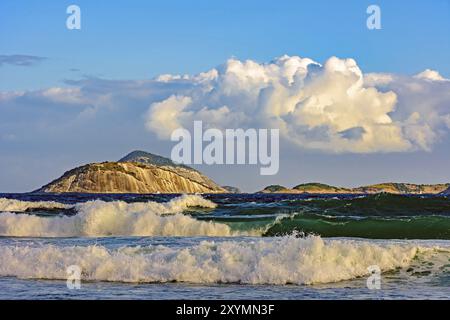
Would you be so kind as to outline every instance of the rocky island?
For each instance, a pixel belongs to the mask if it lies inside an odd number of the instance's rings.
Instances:
[[[154,193],[223,193],[227,192],[226,190],[198,171],[185,165],[176,164],[169,159],[164,157],[141,151],[135,151],[116,162],[93,163],[81,166],[66,172],[59,178],[37,190],[34,192],[41,193]]]
[[[445,194],[446,192],[450,194],[450,184],[435,184],[431,185],[421,184],[399,183],[386,183],[363,186],[355,188],[347,188],[332,186],[321,183],[306,183],[304,184],[300,184],[292,188],[288,188],[280,185],[272,185],[263,189],[260,193],[299,193],[322,194],[375,194],[380,193],[403,194]]]

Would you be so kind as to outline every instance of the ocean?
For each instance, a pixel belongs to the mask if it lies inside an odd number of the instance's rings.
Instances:
[[[450,299],[450,198],[428,195],[412,196],[380,194],[372,195],[238,194],[195,195],[168,195],[0,194],[0,299]],[[67,284],[69,266],[77,266],[81,272],[80,289],[69,289]]]

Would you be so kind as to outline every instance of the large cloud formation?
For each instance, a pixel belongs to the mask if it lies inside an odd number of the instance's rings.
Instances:
[[[230,59],[224,65],[193,77],[163,75],[156,80],[169,84],[189,81],[194,87],[187,92],[176,92],[167,99],[153,103],[148,110],[146,126],[162,139],[168,139],[172,131],[179,127],[189,128],[194,120],[202,120],[208,127],[223,128],[279,128],[282,137],[299,147],[339,153],[343,152],[362,153],[408,151],[420,149],[429,151],[433,144],[450,129],[450,83],[435,71],[427,70],[413,77],[398,76],[391,74],[364,74],[353,59],[330,58],[322,65],[307,58],[284,56],[266,64],[261,64],[250,60],[244,61]]]
[[[93,78],[66,82],[66,86],[33,91],[0,92],[0,146],[13,148],[17,145],[27,143],[31,145],[47,141],[56,144],[60,140],[77,142],[93,138],[97,143],[107,143],[112,136],[128,137],[129,142],[142,141],[144,128],[157,135],[161,140],[169,139],[173,130],[182,127],[189,129],[195,120],[203,120],[204,126],[222,129],[231,128],[279,128],[282,140],[290,145],[302,149],[339,153],[401,152],[419,150],[431,150],[432,146],[449,134],[450,128],[450,82],[436,71],[426,70],[416,75],[408,76],[385,73],[364,74],[353,59],[341,59],[333,57],[321,64],[307,58],[283,56],[269,63],[262,64],[251,60],[243,61],[231,59],[221,66],[193,76],[163,75],[151,80],[134,80],[124,81]]]

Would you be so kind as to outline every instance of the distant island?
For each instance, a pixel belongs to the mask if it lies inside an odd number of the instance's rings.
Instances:
[[[38,189],[34,193],[134,193],[138,194],[155,193],[238,193],[242,192],[236,187],[230,186],[221,186],[197,170],[185,165],[174,163],[171,159],[143,151],[133,151],[121,159],[115,162],[92,163],[75,168],[64,173],[61,177]],[[450,194],[450,184],[438,184],[430,185],[403,183],[386,183],[350,188],[338,187],[320,183],[306,183],[290,188],[279,185],[270,185],[257,193],[284,193],[299,194],[303,193],[314,194],[373,194],[380,193],[403,194]]]
[[[262,193],[299,193],[322,194],[375,194],[380,193],[403,194],[450,194],[450,184],[421,184],[399,183],[384,183],[358,187],[356,188],[346,188],[333,186],[321,183],[306,183],[304,184],[300,184],[292,188],[287,188],[280,185],[270,185],[259,192]]]

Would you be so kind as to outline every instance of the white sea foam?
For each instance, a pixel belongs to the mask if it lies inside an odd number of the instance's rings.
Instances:
[[[17,214],[5,212],[0,214],[0,236],[33,237],[65,237],[88,236],[228,236],[232,235],[230,228],[224,224],[200,221],[182,213],[189,207],[196,206],[210,208],[217,206],[212,202],[197,195],[183,195],[165,203],[150,202],[142,203],[128,203],[121,201],[106,202],[97,200],[76,204],[75,208],[78,213],[73,216],[42,217],[33,215]]]
[[[0,198],[0,211],[24,212],[29,209],[68,209],[74,206],[51,201],[35,201],[37,202],[29,201],[23,201],[12,199]]]
[[[10,245],[0,246],[0,276],[13,276],[24,278],[65,279],[67,266],[78,265],[82,270],[82,280],[129,282],[167,282],[172,281],[198,283],[288,284],[311,284],[337,282],[368,275],[368,266],[377,265],[384,271],[408,267],[421,252],[437,249],[420,247],[410,244],[377,244],[365,241],[335,240],[325,241],[317,236],[298,238],[292,237],[265,239],[251,241],[235,240],[222,242],[204,241],[197,245],[181,248],[163,246],[125,247],[118,249],[108,249],[102,246],[72,247],[58,247],[53,245],[33,246],[20,246]],[[449,255],[448,249],[444,254]]]

